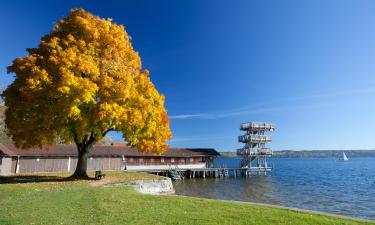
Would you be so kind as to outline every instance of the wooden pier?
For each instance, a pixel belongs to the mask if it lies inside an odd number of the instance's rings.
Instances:
[[[249,176],[253,174],[263,174],[268,172],[272,170],[272,167],[261,167],[263,168],[255,167],[249,168],[210,168],[188,169],[182,169],[174,168],[163,170],[144,170],[142,171],[158,175],[170,177],[173,179],[184,179],[205,178],[213,178],[236,177],[245,177]]]
[[[189,178],[191,179],[196,178],[201,178],[212,177],[216,178],[229,177],[236,177],[240,176],[245,177],[255,174],[265,174],[273,169],[267,163],[267,158],[272,156],[272,149],[264,147],[266,144],[271,142],[272,140],[270,136],[265,135],[266,132],[274,131],[275,127],[272,123],[266,122],[249,122],[240,124],[240,130],[245,131],[247,133],[238,137],[239,142],[245,143],[245,146],[237,150],[237,156],[243,156],[238,168],[228,168],[224,167],[212,168],[213,167],[182,169],[172,165],[169,169],[159,170],[143,170],[143,171],[172,178],[173,180]]]

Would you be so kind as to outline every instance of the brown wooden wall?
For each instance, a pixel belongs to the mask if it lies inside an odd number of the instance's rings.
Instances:
[[[67,171],[67,165],[68,159],[66,158],[21,158],[19,162],[19,173],[23,173],[44,172],[52,172],[63,171]]]
[[[126,157],[124,162],[122,157],[92,157],[88,159],[88,170],[92,171],[95,170],[123,170],[125,167],[125,165],[172,165],[193,164],[200,163],[204,162],[205,158],[201,157],[188,158],[184,157],[168,158],[170,157]],[[68,157],[38,157],[21,157],[19,163],[19,173],[51,172],[59,172],[68,171]],[[71,158],[70,171],[74,171],[77,163],[77,158]],[[16,168],[17,158],[13,158],[12,163],[12,170],[10,171],[16,172]],[[164,159],[164,162],[161,160]]]

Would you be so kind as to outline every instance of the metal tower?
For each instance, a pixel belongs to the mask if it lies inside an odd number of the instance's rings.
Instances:
[[[240,130],[246,131],[246,134],[238,137],[239,142],[245,143],[245,146],[242,148],[237,150],[237,155],[242,156],[243,158],[240,164],[240,167],[248,167],[249,169],[258,170],[258,171],[262,170],[266,171],[272,169],[271,167],[267,166],[266,158],[272,156],[272,150],[264,146],[272,141],[271,136],[265,135],[265,132],[271,131],[275,131],[275,127],[272,123],[264,122],[248,122],[240,124]],[[253,166],[253,160],[256,163]]]

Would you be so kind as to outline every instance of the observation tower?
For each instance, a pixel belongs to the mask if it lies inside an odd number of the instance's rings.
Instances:
[[[272,156],[272,151],[270,148],[266,148],[266,144],[272,142],[271,136],[265,135],[266,132],[270,132],[275,130],[275,126],[271,123],[267,122],[249,122],[240,124],[240,130],[247,133],[238,137],[239,142],[246,144],[243,148],[237,150],[237,155],[242,156],[242,159],[240,163],[240,167],[245,168],[249,168],[249,170],[265,171],[273,169],[267,165],[267,158]]]

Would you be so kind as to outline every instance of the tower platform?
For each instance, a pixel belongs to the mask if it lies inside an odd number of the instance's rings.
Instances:
[[[267,168],[270,168],[267,164],[266,158],[272,156],[272,149],[264,147],[266,144],[272,142],[272,137],[264,134],[267,132],[271,132],[275,130],[275,126],[271,123],[267,122],[249,122],[240,124],[240,130],[247,133],[238,137],[238,141],[246,145],[242,148],[237,150],[237,155],[241,156],[242,158],[240,165],[241,168],[251,168],[256,169],[263,170]]]

